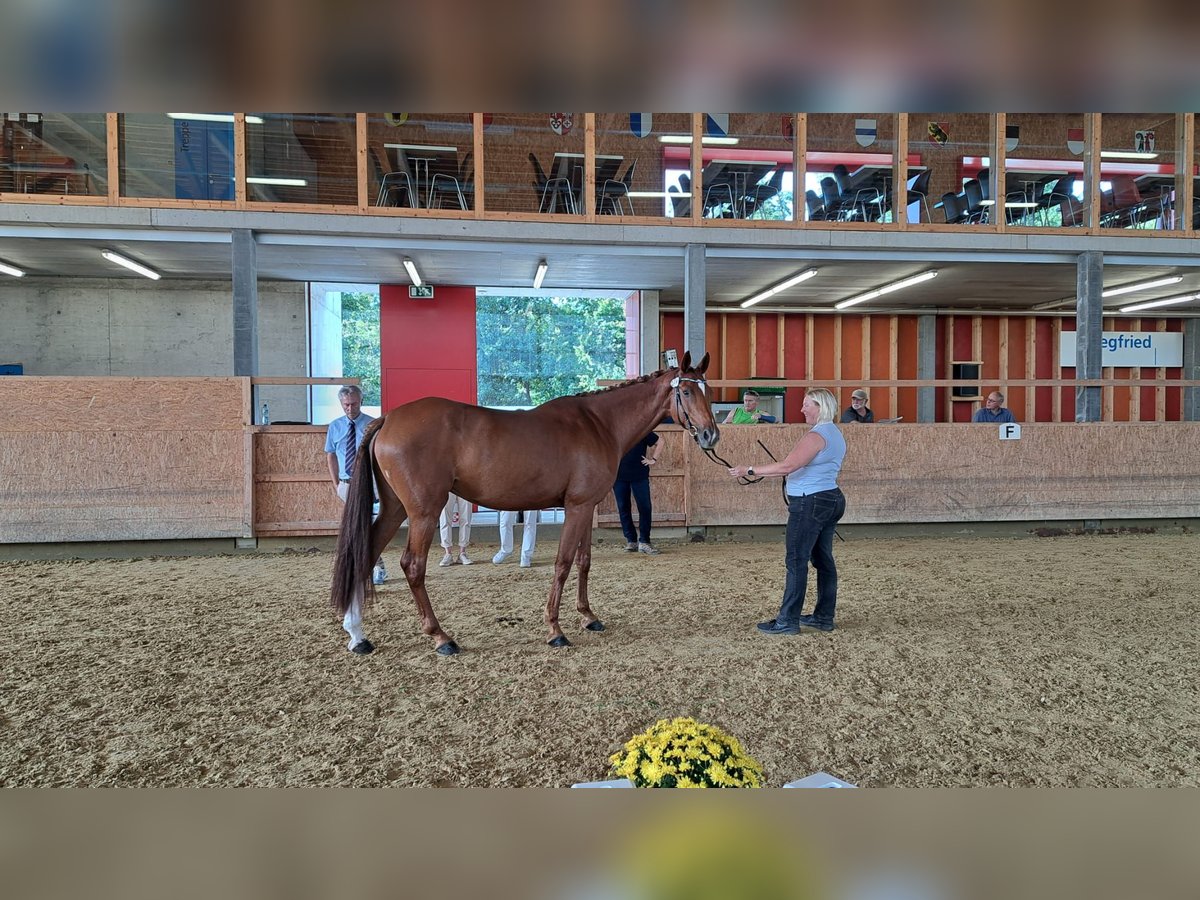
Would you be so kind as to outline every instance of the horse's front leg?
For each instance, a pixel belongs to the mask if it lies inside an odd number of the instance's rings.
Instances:
[[[555,647],[570,646],[570,642],[562,632],[559,622],[559,611],[562,593],[572,564],[580,550],[580,542],[585,532],[590,533],[590,523],[591,507],[572,506],[565,509],[564,520],[554,567],[554,577],[545,612],[545,622],[549,630],[548,645]]]
[[[591,516],[589,516],[586,525],[586,529],[580,540],[576,557],[578,583],[577,604],[577,610],[580,614],[583,627],[587,630],[597,632],[605,630],[605,626],[591,610],[588,601],[588,592],[587,587],[591,561],[591,539],[592,531]]]

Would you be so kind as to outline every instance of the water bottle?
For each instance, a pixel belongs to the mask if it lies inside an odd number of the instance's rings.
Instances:
[[[261,414],[261,425],[270,425],[270,416],[268,403],[264,402],[262,405]]]

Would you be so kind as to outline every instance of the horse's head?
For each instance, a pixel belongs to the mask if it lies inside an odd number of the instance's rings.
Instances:
[[[713,449],[719,440],[719,430],[706,393],[707,384],[704,378],[709,362],[709,353],[705,354],[697,367],[690,367],[690,352],[685,351],[682,362],[672,380],[672,399],[670,403],[671,414],[677,422],[691,433],[702,449]]]

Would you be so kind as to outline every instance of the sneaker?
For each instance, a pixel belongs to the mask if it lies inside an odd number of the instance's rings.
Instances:
[[[658,555],[660,552],[649,543],[637,543],[637,551],[643,554],[652,555]]]
[[[500,551],[492,557],[492,563],[497,565],[503,563],[511,554],[510,552]]]
[[[375,585],[383,585],[387,579],[386,567],[381,564],[374,567],[372,575],[372,583]]]
[[[525,568],[530,568],[532,565],[532,558],[528,555],[522,554],[520,561],[520,567]]]
[[[454,559],[450,552],[446,551],[444,556],[440,562],[438,566],[446,567],[450,566],[454,563]]]
[[[788,625],[773,619],[765,622],[758,623],[757,628],[760,632],[775,635],[798,635],[800,630],[800,625]]]
[[[626,543],[625,550],[627,552],[638,552],[638,543],[636,542],[630,541]]]
[[[824,632],[831,632],[836,629],[834,623],[830,622],[818,621],[811,615],[802,615],[799,620],[800,627],[810,628]]]
[[[459,562],[463,565],[471,565],[472,561],[466,554],[465,550],[461,550],[459,554]]]

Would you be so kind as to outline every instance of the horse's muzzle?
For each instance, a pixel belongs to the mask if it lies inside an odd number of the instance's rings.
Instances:
[[[699,429],[696,436],[699,445],[702,449],[709,450],[714,448],[719,440],[719,428],[715,425],[708,428]]]

